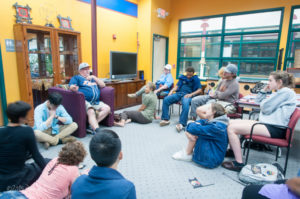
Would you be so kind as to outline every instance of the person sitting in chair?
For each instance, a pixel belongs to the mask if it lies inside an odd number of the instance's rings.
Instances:
[[[90,68],[89,64],[85,63],[81,63],[78,69],[79,75],[72,77],[69,83],[71,91],[78,91],[83,93],[85,97],[85,103],[88,119],[90,126],[87,130],[91,133],[94,134],[96,129],[99,128],[99,123],[109,115],[111,111],[109,106],[104,103],[100,100],[100,88],[101,88],[105,87],[105,83],[101,80],[96,77],[97,76],[91,75],[89,73],[89,68]]]
[[[117,126],[124,127],[126,123],[133,122],[139,123],[142,124],[146,124],[151,123],[154,118],[156,109],[157,99],[156,95],[154,94],[155,86],[152,82],[150,82],[146,85],[145,90],[145,92],[142,97],[142,104],[138,111],[124,111],[124,112],[120,114],[120,121],[116,121],[113,123]]]
[[[287,126],[289,122],[290,118],[296,107],[297,100],[295,92],[288,87],[293,87],[294,83],[293,75],[286,72],[281,71],[277,71],[270,74],[268,83],[266,87],[258,93],[255,101],[260,104],[260,108],[259,121],[261,122],[265,123],[265,125],[257,125],[253,130],[253,135],[255,135],[281,139],[285,137],[286,132],[286,128],[283,128],[272,126],[275,125]],[[242,158],[241,146],[240,142],[239,135],[250,135],[252,126],[258,121],[248,120],[230,120],[227,131],[228,133],[229,143],[235,157],[235,161],[226,161],[222,163],[222,166],[227,169],[235,171],[240,171],[244,165]],[[273,93],[267,99],[267,93],[273,90],[278,91]]]
[[[231,106],[229,105],[238,99],[239,93],[239,84],[236,80],[237,69],[236,65],[232,64],[230,64],[224,68],[224,73],[222,79],[220,83],[218,83],[217,87],[215,90],[211,90],[208,95],[198,96],[192,99],[191,104],[191,108],[190,115],[191,119],[196,120],[197,115],[196,114],[197,107],[213,102],[217,102],[225,107],[227,113],[233,113],[235,112],[235,108],[232,104]]]
[[[170,64],[168,64],[164,66],[164,73],[161,75],[159,80],[155,83],[156,87],[155,91],[153,92],[159,96],[167,96],[170,91],[171,88],[174,82],[171,72],[171,68],[172,68]],[[140,90],[135,93],[128,94],[128,97],[133,98],[140,96],[145,92],[145,86],[143,86]]]
[[[159,126],[165,126],[170,124],[169,106],[180,101],[181,101],[182,105],[182,111],[180,115],[179,125],[178,123],[176,126],[177,131],[179,132],[186,126],[188,117],[188,114],[190,106],[190,102],[191,102],[193,97],[201,93],[202,93],[201,84],[200,85],[200,80],[196,74],[195,76],[195,71],[193,67],[190,67],[186,68],[186,75],[181,75],[177,84],[170,92],[167,97],[165,97],[163,101],[161,121]],[[176,93],[172,93],[176,91]]]

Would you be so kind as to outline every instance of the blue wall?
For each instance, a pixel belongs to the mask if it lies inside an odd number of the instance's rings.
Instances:
[[[129,2],[125,0],[97,0],[97,6],[99,6],[105,8],[122,13],[128,15],[135,17],[137,17],[138,9],[137,5],[133,3]],[[78,0],[80,1],[88,3],[91,3],[91,0]]]

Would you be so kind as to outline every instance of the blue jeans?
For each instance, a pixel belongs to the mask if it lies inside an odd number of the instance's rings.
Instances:
[[[28,199],[27,197],[20,192],[18,191],[5,191],[7,192],[0,193],[0,199]]]
[[[168,120],[170,119],[169,110],[169,106],[180,101],[181,101],[182,107],[182,111],[180,115],[179,123],[183,125],[184,126],[186,126],[188,118],[188,114],[192,98],[184,98],[184,95],[186,95],[186,93],[179,92],[174,94],[173,94],[164,98],[163,103],[162,110],[162,114],[161,119],[164,120]]]

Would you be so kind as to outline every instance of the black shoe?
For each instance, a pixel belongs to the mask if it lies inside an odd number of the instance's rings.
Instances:
[[[246,164],[235,162],[237,161],[226,161],[222,163],[222,167],[224,167],[226,169],[238,172],[240,172],[245,165]]]
[[[226,151],[225,157],[235,158],[234,157],[234,155],[233,150],[229,149]]]

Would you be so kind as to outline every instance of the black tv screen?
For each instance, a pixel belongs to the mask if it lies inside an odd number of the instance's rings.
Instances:
[[[137,54],[135,53],[119,52],[115,52],[111,51],[110,58],[110,69],[111,79],[126,78],[135,78],[137,75]]]

